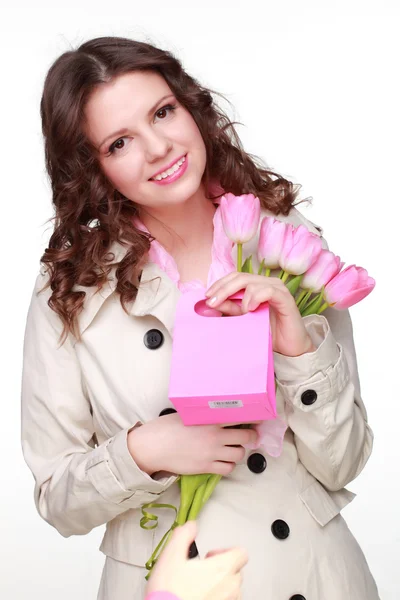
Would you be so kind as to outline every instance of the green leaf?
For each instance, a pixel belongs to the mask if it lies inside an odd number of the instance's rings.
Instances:
[[[249,257],[247,257],[242,266],[241,272],[249,273]]]
[[[301,282],[303,275],[298,275],[286,283],[286,286],[289,290],[290,292],[294,297],[297,292]]]
[[[321,306],[322,298],[323,293],[321,292],[319,295],[314,298],[312,302],[311,302],[301,311],[301,315],[304,317],[313,314],[317,314],[320,307]]]
[[[242,266],[242,272],[251,273],[253,273],[252,256],[251,254],[249,257],[247,257]]]
[[[249,260],[249,273],[253,274],[254,273],[253,269],[252,260],[252,255],[250,255]]]

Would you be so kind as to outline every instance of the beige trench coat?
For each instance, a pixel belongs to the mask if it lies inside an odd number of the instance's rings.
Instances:
[[[169,371],[175,307],[180,291],[159,267],[149,262],[144,268],[137,298],[127,314],[121,308],[114,277],[97,295],[90,287],[79,323],[83,339],[78,344],[72,336],[58,349],[60,321],[47,305],[49,291],[36,295],[47,279],[43,269],[37,280],[28,316],[25,341],[22,404],[24,456],[36,479],[35,496],[38,513],[64,536],[84,533],[108,523],[100,550],[107,556],[99,597],[103,600],[141,600],[144,592],[144,564],[174,517],[171,511],[160,512],[159,527],[151,532],[140,528],[141,506],[153,500],[178,505],[176,477],[161,473],[155,480],[139,469],[127,451],[127,433],[135,424],[156,418],[170,404],[168,398]],[[249,451],[230,476],[222,480],[200,517],[197,545],[201,557],[212,548],[242,545],[249,550],[250,560],[244,572],[243,600],[376,600],[379,594],[362,553],[339,513],[355,496],[344,487],[360,473],[370,456],[373,438],[361,397],[349,312],[329,310],[322,315],[305,317],[305,324],[318,350],[299,357],[274,356],[278,384],[277,401],[279,413],[288,423],[282,456],[272,459],[261,449]],[[160,331],[165,341],[158,349],[149,349],[143,341],[151,328]],[[320,232],[294,208],[288,217],[278,217],[295,225],[304,224],[316,234]],[[256,254],[257,238],[245,245],[245,255]],[[124,248],[115,245],[116,258],[123,257]]]

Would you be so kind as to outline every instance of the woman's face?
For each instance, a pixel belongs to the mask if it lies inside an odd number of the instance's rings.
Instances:
[[[157,73],[137,71],[122,75],[109,83],[98,86],[90,97],[85,109],[85,131],[93,145],[98,149],[98,157],[103,171],[114,187],[127,198],[144,207],[158,209],[168,205],[177,205],[185,202],[198,191],[206,164],[206,149],[199,130],[190,113],[178,103],[165,80]]]

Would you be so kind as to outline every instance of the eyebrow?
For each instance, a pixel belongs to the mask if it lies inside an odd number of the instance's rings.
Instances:
[[[129,131],[127,128],[123,128],[107,136],[100,144],[97,148],[99,151],[103,145],[110,139],[115,138],[117,138],[125,134]],[[167,94],[157,101],[149,110],[147,114],[149,116],[154,112],[159,104],[168,98],[171,98],[175,95],[171,94]]]

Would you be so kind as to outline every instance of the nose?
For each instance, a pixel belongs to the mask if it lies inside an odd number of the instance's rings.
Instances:
[[[171,141],[167,138],[160,132],[152,129],[147,132],[143,140],[145,151],[146,158],[149,163],[157,162],[156,161],[163,158],[168,154],[172,147]]]

